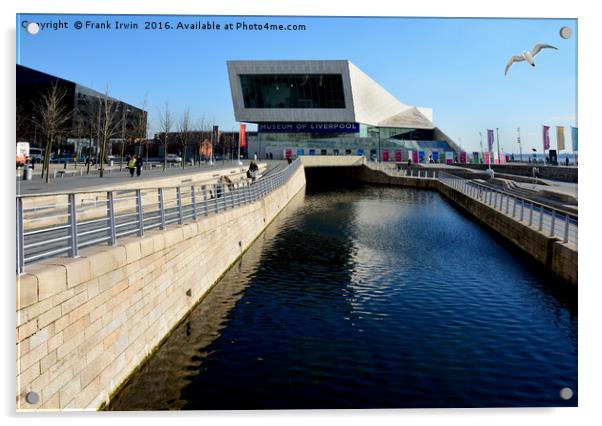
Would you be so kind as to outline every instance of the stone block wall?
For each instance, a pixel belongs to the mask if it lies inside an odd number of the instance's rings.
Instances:
[[[149,231],[142,237],[121,238],[115,247],[99,246],[82,249],[78,258],[53,258],[26,267],[26,273],[17,279],[17,370],[17,410],[98,409],[160,343],[285,206],[305,185],[305,171],[301,166],[285,185],[258,202],[232,209],[183,225],[173,225],[164,230]],[[35,392],[39,397],[37,404],[30,404],[24,399],[27,392]]]

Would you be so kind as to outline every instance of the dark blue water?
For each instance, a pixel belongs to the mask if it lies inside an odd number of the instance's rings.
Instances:
[[[110,409],[218,409],[562,406],[577,406],[577,314],[575,294],[542,272],[541,267],[527,260],[525,255],[503,244],[444,200],[437,192],[409,189],[367,186],[359,188],[309,192],[291,203],[111,403]],[[568,402],[560,398],[559,391],[569,386],[575,394]]]

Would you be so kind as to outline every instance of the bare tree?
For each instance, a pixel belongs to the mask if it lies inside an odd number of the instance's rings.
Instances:
[[[164,161],[163,170],[167,169],[167,161],[168,139],[168,135],[171,130],[173,123],[172,113],[169,108],[169,104],[166,100],[163,110],[159,110],[159,123],[160,129],[163,134],[164,156]]]
[[[90,133],[90,130],[83,110],[78,107],[74,110],[73,115],[73,133],[77,141],[77,147],[76,156],[78,160],[81,159],[82,153],[82,139],[87,138]],[[77,168],[77,161],[74,161],[74,168]]]
[[[182,168],[185,168],[187,148],[192,139],[192,132],[190,120],[190,111],[188,105],[184,111],[181,119],[178,125],[179,140],[182,150]]]
[[[207,129],[206,128],[207,123],[206,122],[205,115],[203,114],[199,120],[197,126],[200,131],[201,134],[197,141],[197,146],[198,144],[196,151],[199,155],[199,168],[201,165],[201,161],[203,153],[202,145],[205,139],[206,139],[206,135],[205,134]]]
[[[109,96],[108,86],[104,94],[100,99],[100,116],[98,132],[100,140],[100,154],[99,163],[100,163],[99,174],[100,178],[104,176],[104,162],[106,155],[106,145],[109,140],[119,134],[122,123],[120,108],[126,107]]]
[[[148,139],[147,134],[148,130],[147,115],[148,95],[146,94],[143,99],[141,106],[141,114],[137,118],[134,125],[134,133],[133,137],[140,142],[144,142],[145,146],[146,161],[148,165]]]
[[[68,109],[63,103],[67,93],[66,89],[59,86],[57,82],[54,82],[46,93],[42,94],[38,102],[34,105],[35,115],[35,123],[40,129],[46,140],[46,144],[42,174],[48,184],[49,178],[49,166],[53,143],[57,137],[66,131],[66,126],[71,117]]]
[[[29,126],[31,122],[31,118],[25,115],[25,109],[22,104],[18,103],[16,107],[16,134],[17,140],[22,139],[27,135],[29,130]]]

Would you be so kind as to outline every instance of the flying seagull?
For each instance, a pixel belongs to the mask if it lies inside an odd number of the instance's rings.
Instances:
[[[526,61],[533,67],[535,67],[534,58],[542,49],[546,48],[550,48],[558,50],[556,47],[547,44],[537,43],[530,52],[528,51],[523,51],[521,55],[512,56],[506,66],[505,71],[505,75],[507,75],[508,70],[514,62]]]

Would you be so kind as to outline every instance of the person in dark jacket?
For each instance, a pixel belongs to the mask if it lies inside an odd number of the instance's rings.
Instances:
[[[139,176],[141,175],[141,170],[143,165],[143,161],[141,156],[136,156],[136,175]]]

